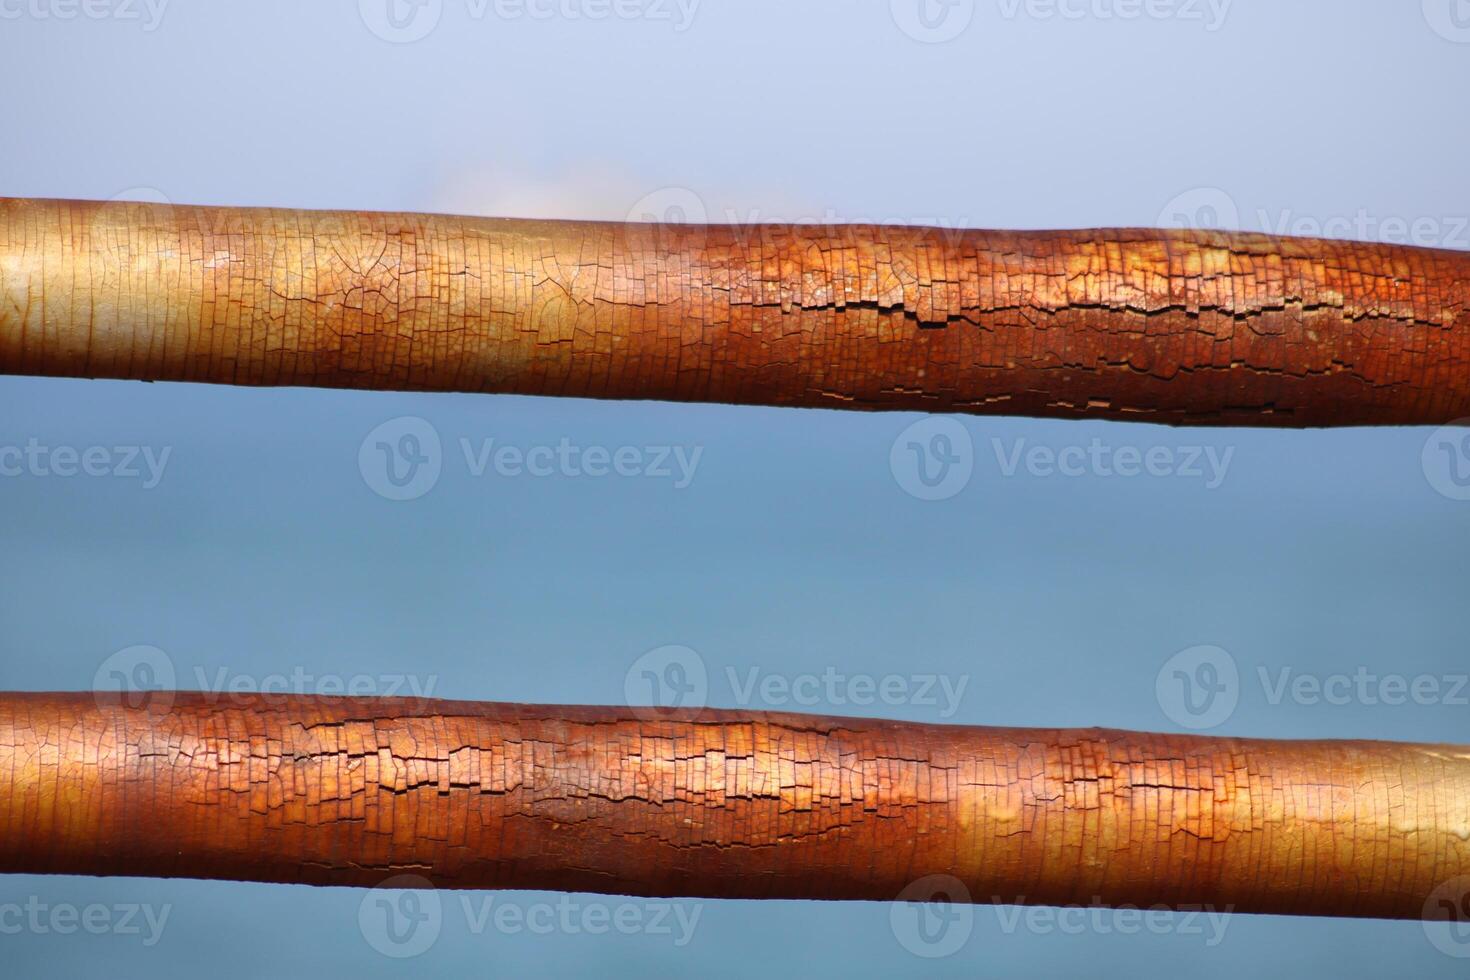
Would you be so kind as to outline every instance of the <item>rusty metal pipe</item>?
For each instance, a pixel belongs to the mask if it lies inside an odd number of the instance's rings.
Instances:
[[[1250,234],[1141,230],[1010,232],[874,226],[630,224],[0,199],[0,373],[377,389],[442,390],[839,408],[944,411],[1202,424],[1309,426],[1442,423],[1470,416],[1470,253]]]
[[[0,871],[189,877],[365,886],[411,871],[442,887],[552,889],[662,896],[891,900],[930,875],[953,876],[976,902],[1203,907],[1246,912],[1414,918],[1439,914],[1442,887],[1470,875],[1470,748],[1361,741],[1281,741],[1082,730],[981,728],[755,712],[518,705],[407,699],[163,693],[137,703],[95,694],[0,694]]]

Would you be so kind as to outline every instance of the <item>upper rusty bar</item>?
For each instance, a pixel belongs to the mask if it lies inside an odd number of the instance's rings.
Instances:
[[[1470,253],[1250,234],[1141,230],[1007,232],[876,226],[631,224],[0,199],[0,372],[23,374],[382,389],[444,390],[841,408],[925,410],[1201,424],[1308,426],[1442,423],[1470,416]]]

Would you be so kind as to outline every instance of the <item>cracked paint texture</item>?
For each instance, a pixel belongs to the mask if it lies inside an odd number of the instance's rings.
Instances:
[[[0,370],[6,373],[274,385],[431,390],[1124,419],[1181,424],[1331,425],[1441,423],[1470,415],[1470,253],[1250,234],[1139,230],[1000,232],[876,226],[626,224],[0,199]]]
[[[432,700],[178,693],[129,707],[88,693],[0,695],[0,871],[165,876],[365,885],[411,870],[443,887],[553,889],[663,896],[888,900],[927,874],[954,874],[976,900],[1047,904],[1203,905],[1253,912],[1418,918],[1436,885],[1470,872],[1470,748],[1350,741],[1289,742],[1083,730],[976,728],[767,713],[491,704]]]

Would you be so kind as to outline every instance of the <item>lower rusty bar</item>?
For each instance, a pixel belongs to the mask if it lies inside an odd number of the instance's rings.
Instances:
[[[888,900],[930,874],[956,876],[975,901],[1227,908],[1245,912],[1419,918],[1437,887],[1470,871],[1470,748],[1357,741],[1280,741],[1081,730],[983,728],[766,713],[494,704],[407,699],[169,693],[133,705],[94,694],[0,694],[0,871],[211,878],[365,886],[409,870],[442,887],[551,889],[661,896]]]

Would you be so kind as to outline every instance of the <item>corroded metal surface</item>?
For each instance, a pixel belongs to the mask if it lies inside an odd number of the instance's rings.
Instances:
[[[929,874],[957,876],[976,902],[1198,906],[1254,912],[1418,918],[1437,886],[1470,873],[1470,748],[1347,741],[1288,742],[1082,730],[975,728],[780,714],[492,704],[428,700],[171,693],[134,707],[84,694],[0,695],[0,871],[177,876],[364,886],[410,870],[443,887],[563,889],[664,896],[891,900]]]
[[[1470,415],[1470,253],[1246,234],[1137,230],[1003,232],[872,226],[702,226],[537,221],[396,214],[0,200],[0,372],[273,385],[434,390],[1127,419],[1186,424],[1326,425],[1441,423]]]

